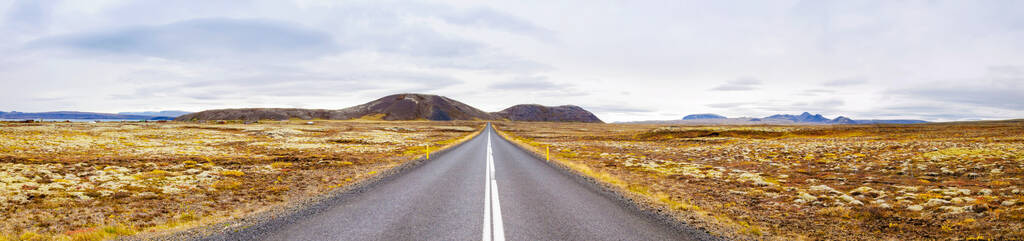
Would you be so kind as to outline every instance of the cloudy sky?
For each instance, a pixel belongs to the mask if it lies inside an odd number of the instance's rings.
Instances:
[[[764,116],[772,114],[809,112],[860,119],[883,118],[918,118],[932,121],[1024,118],[1024,1],[555,1],[514,1],[481,3],[477,1],[398,2],[380,1],[170,1],[159,0],[119,1],[0,0],[0,111],[44,111],[71,110],[105,112],[259,107],[344,108],[394,93],[411,92],[444,95],[491,112],[516,104],[581,105],[607,121],[674,119],[693,113],[715,113],[731,116]]]

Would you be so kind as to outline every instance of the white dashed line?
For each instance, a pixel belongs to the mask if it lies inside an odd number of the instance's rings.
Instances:
[[[486,158],[485,181],[485,207],[483,229],[483,240],[496,240],[505,241],[502,220],[496,180],[494,176],[494,172],[493,155],[490,138],[491,134],[491,129],[487,129],[487,151]]]

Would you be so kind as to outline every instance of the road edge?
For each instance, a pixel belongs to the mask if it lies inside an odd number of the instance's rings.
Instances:
[[[227,235],[232,233],[247,232],[263,233],[261,231],[271,230],[291,217],[309,215],[328,207],[335,202],[342,201],[365,192],[380,184],[391,180],[424,164],[459,147],[482,134],[486,128],[485,124],[478,130],[457,141],[430,153],[433,158],[429,159],[422,157],[410,160],[398,166],[380,172],[376,176],[317,195],[297,201],[287,203],[261,211],[211,224],[193,227],[183,230],[151,237],[124,237],[117,240],[231,240]]]
[[[545,154],[533,149],[529,145],[516,141],[508,136],[509,134],[492,125],[499,137],[512,144],[538,160],[566,175],[570,176],[578,182],[598,192],[602,195],[619,202],[623,206],[634,211],[668,225],[674,228],[681,233],[701,235],[707,235],[703,237],[697,237],[698,240],[729,240],[728,237],[723,237],[712,233],[708,228],[713,227],[692,215],[686,215],[672,210],[668,207],[650,200],[646,197],[631,193],[599,180],[574,169],[554,158],[547,162]]]

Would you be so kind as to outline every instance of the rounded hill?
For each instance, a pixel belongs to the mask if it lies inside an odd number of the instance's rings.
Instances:
[[[494,114],[513,121],[538,121],[561,122],[583,122],[604,123],[592,113],[578,106],[571,105],[555,106],[551,107],[534,104],[519,104],[494,113]]]

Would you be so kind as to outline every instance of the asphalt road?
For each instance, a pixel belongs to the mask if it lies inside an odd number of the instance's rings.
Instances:
[[[484,133],[446,153],[432,157],[430,161],[373,186],[365,192],[336,200],[307,215],[280,217],[260,227],[208,238],[220,240],[504,240],[704,240],[711,238],[706,233],[667,224],[632,209],[622,202],[606,197],[590,185],[586,185],[537,159],[497,135],[489,125]]]

